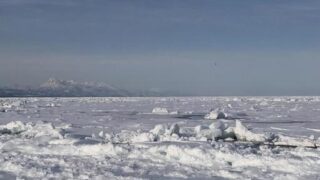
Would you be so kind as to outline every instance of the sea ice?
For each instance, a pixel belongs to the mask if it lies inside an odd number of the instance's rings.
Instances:
[[[320,97],[298,97],[292,98],[282,97],[171,97],[168,98],[0,98],[0,109],[5,109],[7,113],[0,113],[0,176],[11,177],[19,179],[206,179],[318,179],[320,170],[319,133]],[[222,120],[217,113],[209,113],[212,120],[204,120],[203,116],[210,107],[221,107],[230,107]],[[181,112],[177,117],[168,110],[155,110],[155,114],[145,113],[150,111],[149,107],[167,107]],[[296,107],[300,107],[293,111],[289,110]],[[215,110],[219,113],[224,111]],[[260,109],[251,108],[255,106]]]

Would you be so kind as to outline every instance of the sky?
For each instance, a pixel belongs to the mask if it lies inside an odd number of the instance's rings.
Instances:
[[[112,0],[0,0],[0,86],[21,86],[36,87],[51,77],[67,80],[103,82],[128,90],[164,90],[199,95],[320,95],[320,0],[247,0],[243,1],[235,0]]]

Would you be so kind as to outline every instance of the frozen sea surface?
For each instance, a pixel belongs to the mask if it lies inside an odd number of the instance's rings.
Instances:
[[[0,179],[151,179],[320,179],[320,142],[320,97],[168,97],[165,98],[0,98]]]

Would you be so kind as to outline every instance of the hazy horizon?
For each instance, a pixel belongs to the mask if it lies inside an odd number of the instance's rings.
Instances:
[[[320,70],[320,45],[320,1],[277,0],[265,1],[172,0],[157,1],[151,0],[134,1],[100,0],[0,0],[0,86],[37,86],[51,78],[84,82],[102,82],[128,90],[146,90],[153,89],[198,95],[320,95]]]

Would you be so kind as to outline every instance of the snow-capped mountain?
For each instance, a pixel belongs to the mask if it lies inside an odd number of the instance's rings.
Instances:
[[[41,92],[45,93],[49,96],[129,96],[129,94],[127,91],[113,87],[113,86],[104,83],[86,82],[78,82],[71,80],[60,80],[52,78],[50,78],[50,79],[41,85],[39,89]]]
[[[145,97],[168,96],[185,96],[185,94],[177,93],[177,92],[154,90],[140,90],[142,91],[133,90],[129,91],[115,87],[111,85],[105,83],[87,82],[77,82],[73,80],[62,80],[51,78],[49,80],[43,83],[39,87],[33,88],[0,88],[0,97],[125,97],[134,96]]]
[[[54,78],[50,78],[50,79],[41,85],[39,86],[42,88],[60,89],[67,88],[81,87],[92,88],[106,88],[112,90],[116,90],[118,89],[114,87],[105,83],[86,82],[77,82],[73,80],[59,80]]]

